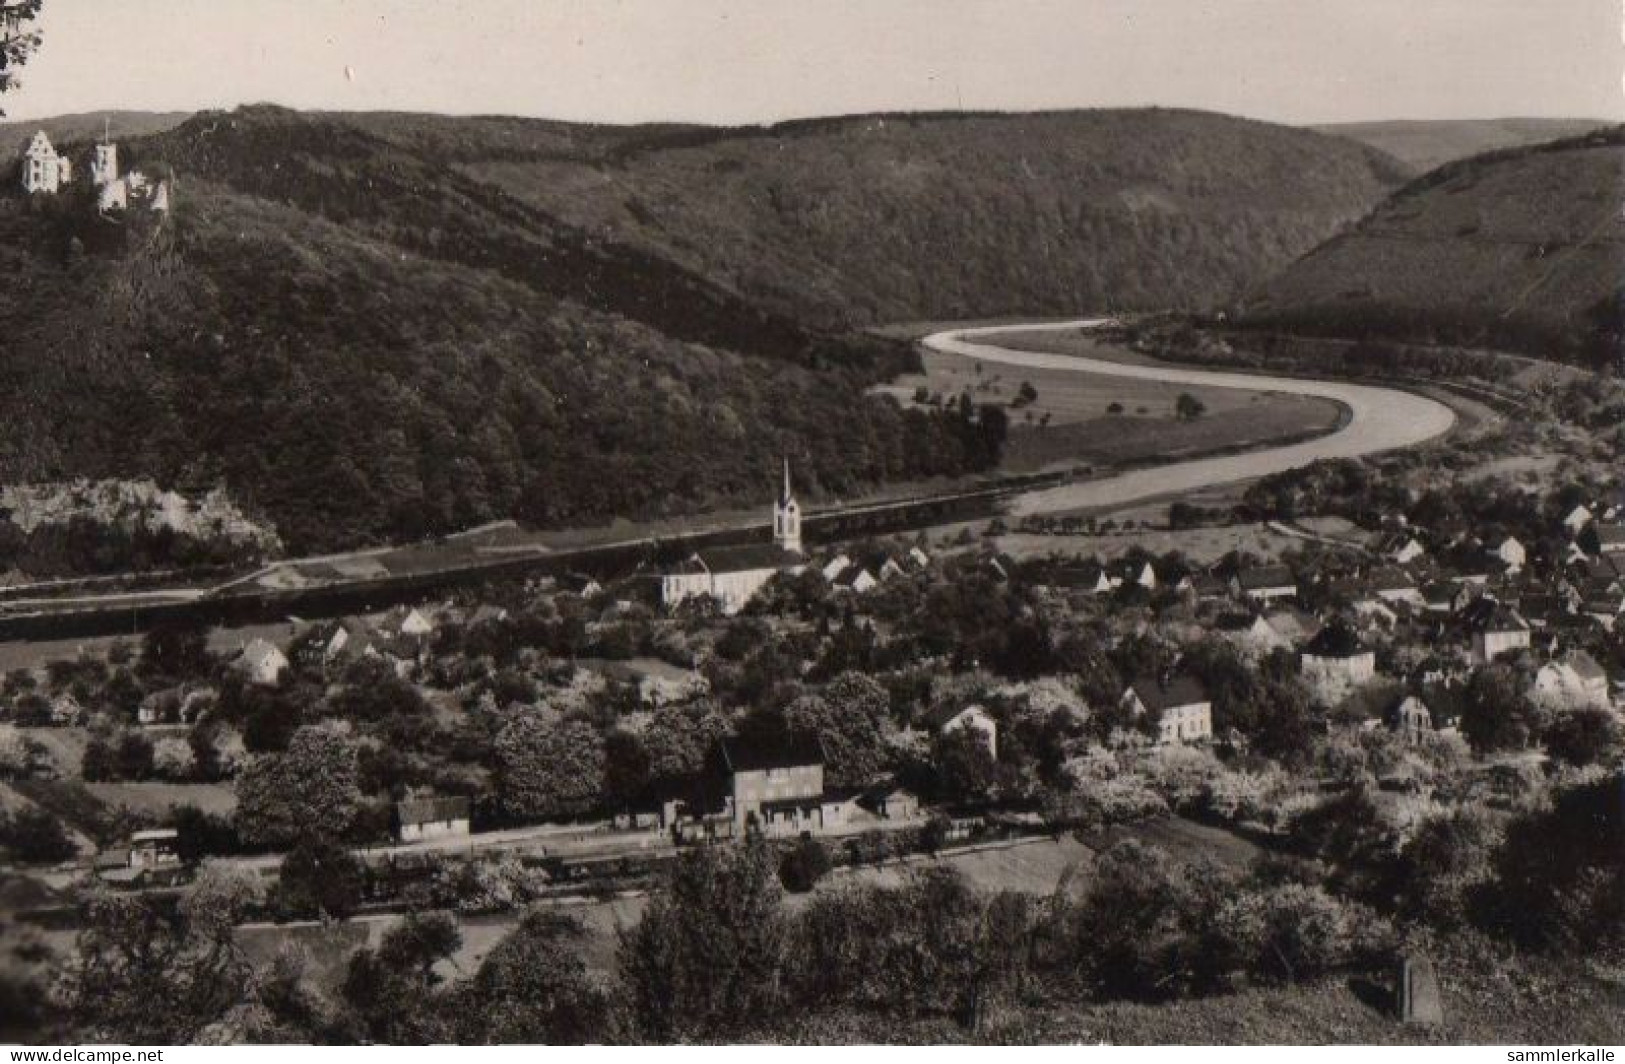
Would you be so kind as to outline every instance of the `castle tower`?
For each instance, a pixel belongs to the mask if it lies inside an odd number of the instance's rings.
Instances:
[[[111,142],[105,141],[96,145],[91,167],[92,182],[97,187],[103,187],[111,184],[118,179],[117,145]]]
[[[802,550],[801,527],[801,510],[792,493],[789,464],[787,457],[784,461],[782,490],[774,506],[773,531],[775,544],[785,550],[799,554]]]
[[[35,134],[23,156],[22,171],[23,188],[30,193],[55,193],[59,191],[64,171],[63,161],[53,147],[43,129]]]

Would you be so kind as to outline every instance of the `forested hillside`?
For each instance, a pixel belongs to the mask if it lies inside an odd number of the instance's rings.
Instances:
[[[1026,313],[1059,315],[1099,309],[1197,308],[1232,296],[1279,268],[1370,208],[1410,173],[1386,156],[1349,140],[1213,114],[1158,109],[1006,115],[883,115],[795,122],[763,129],[664,128],[621,130],[509,119],[468,120],[406,115],[353,115],[343,120],[456,164],[460,171],[587,229],[689,267],[775,310],[832,327]]]
[[[1622,353],[1621,304],[1625,285],[1625,126],[1551,144],[1488,154],[1457,162],[1424,176],[1387,200],[1355,229],[1332,239],[1253,292],[1240,309],[1243,320],[1263,327],[1358,338],[1376,337],[1505,349],[1593,365],[1618,364]]]
[[[13,281],[0,290],[0,385],[11,399],[0,435],[0,482],[143,476],[196,493],[223,483],[237,502],[271,520],[291,550],[435,533],[510,514],[549,524],[671,512],[769,497],[776,455],[794,455],[808,487],[847,493],[888,480],[985,468],[998,443],[976,420],[903,410],[863,390],[910,362],[908,350],[875,339],[836,339],[758,311],[678,271],[605,251],[571,230],[451,175],[442,183],[423,159],[320,124],[277,115],[231,142],[208,117],[161,138],[127,145],[130,159],[173,162],[180,176],[173,219],[112,225],[69,197],[36,204],[10,194],[0,200],[0,266]],[[695,319],[676,301],[684,287],[709,304]]]
[[[310,114],[254,106],[182,121],[149,115],[151,134],[120,140],[123,163],[175,176],[176,208],[168,219],[100,220],[84,192],[28,202],[8,177],[1,199],[0,384],[16,402],[0,433],[0,482],[143,477],[197,496],[220,485],[296,552],[442,532],[502,516],[555,525],[762,500],[778,454],[794,456],[808,494],[850,494],[891,480],[982,470],[996,462],[1004,420],[971,412],[906,410],[865,390],[915,364],[908,346],[850,331],[886,319],[1205,305],[1252,283],[1365,209],[1398,176],[1395,163],[1349,141],[1217,116],[1163,111],[836,119],[754,130],[588,127],[522,119]],[[85,162],[86,117],[59,125],[59,147]]]

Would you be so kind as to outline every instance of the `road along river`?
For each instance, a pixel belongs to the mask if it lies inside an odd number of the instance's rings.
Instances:
[[[1001,364],[1210,387],[1286,393],[1332,400],[1346,406],[1350,416],[1343,428],[1321,437],[1285,446],[1233,455],[1184,461],[1041,490],[1014,497],[1007,508],[1012,515],[1020,516],[1124,505],[1162,496],[1176,495],[1298,468],[1320,459],[1350,458],[1414,446],[1447,433],[1456,421],[1454,411],[1440,402],[1409,392],[1359,384],[1190,369],[1173,366],[1129,364],[1084,357],[1023,351],[999,346],[995,340],[1000,333],[1080,330],[1107,324],[1107,319],[952,330],[929,335],[921,342],[933,350]]]

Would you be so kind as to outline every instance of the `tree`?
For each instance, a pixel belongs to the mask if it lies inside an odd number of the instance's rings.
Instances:
[[[65,975],[64,995],[78,1038],[88,1041],[145,1044],[188,1044],[197,1040],[198,1033],[240,1002],[248,984],[249,966],[238,949],[232,928],[246,913],[237,907],[241,895],[207,886],[190,890],[178,905],[154,896],[93,893],[82,904],[74,958]]]
[[[806,834],[780,860],[780,879],[785,889],[793,893],[807,893],[832,869],[832,860],[824,844]]]
[[[403,922],[386,933],[376,950],[363,949],[351,958],[340,992],[368,1041],[385,1044],[442,1044],[452,1041],[458,1018],[451,999],[440,991],[441,978],[435,967],[456,953],[463,941],[454,917],[443,913],[410,914]]]
[[[517,927],[486,956],[465,992],[466,1007],[461,1011],[467,1025],[461,1042],[489,1044],[579,1044],[605,1041],[613,1018],[608,996],[592,979],[582,957],[589,933],[577,917],[550,909],[536,909],[526,914]]]
[[[329,723],[302,727],[296,731],[285,754],[262,755],[249,763],[237,780],[236,826],[244,841],[252,845],[285,846],[304,839],[343,839],[355,822],[361,806],[357,746],[344,724]]]
[[[1470,678],[1462,696],[1461,729],[1475,750],[1481,753],[1523,747],[1528,743],[1535,729],[1536,710],[1525,694],[1526,685],[1521,683],[1515,670],[1502,663],[1477,670]]]
[[[637,733],[618,728],[609,733],[604,742],[604,775],[602,790],[605,801],[619,808],[627,808],[645,792],[650,783],[651,760],[641,738]]]
[[[302,841],[289,852],[282,862],[274,900],[278,911],[285,917],[306,919],[343,920],[349,917],[362,900],[365,872],[361,863],[348,849],[328,839],[317,837]]]
[[[981,730],[971,727],[957,727],[940,734],[933,743],[932,759],[941,793],[948,801],[974,803],[988,800],[997,780],[997,767],[986,736]]]
[[[1190,393],[1180,393],[1176,400],[1175,409],[1178,419],[1184,421],[1193,421],[1205,414],[1207,408],[1203,402]]]
[[[538,714],[525,714],[512,721],[499,732],[492,746],[496,763],[498,789],[504,809],[512,816],[530,818],[579,815],[593,808],[600,800],[606,764],[604,742],[592,725],[580,721],[552,722]]]
[[[0,845],[22,864],[57,864],[78,854],[77,848],[59,819],[47,810],[30,805],[18,809],[8,816],[0,810]]]
[[[139,670],[144,676],[175,680],[201,677],[209,672],[214,660],[207,647],[207,630],[197,625],[180,623],[166,623],[154,627],[144,635]]]
[[[823,697],[809,693],[793,700],[783,711],[784,724],[791,732],[818,735],[827,755],[824,772],[832,786],[859,787],[869,784],[882,770],[882,739],[873,719],[867,712],[849,705],[844,711],[839,710]]]
[[[33,27],[42,9],[44,0],[0,0],[0,95],[18,86],[16,71],[28,61],[40,43],[41,35]]]
[[[654,895],[640,923],[622,934],[617,962],[638,1038],[666,1042],[716,1037],[758,1017],[772,1014],[782,1001],[781,973],[787,928],[781,905],[782,893],[773,849],[765,842],[756,838],[740,846],[715,847],[685,852],[676,859],[665,888]]]
[[[1587,706],[1558,714],[1545,731],[1543,738],[1545,747],[1552,756],[1573,765],[1584,766],[1605,763],[1615,755],[1620,742],[1620,729],[1613,714],[1609,710],[1593,706]]]
[[[1530,813],[1507,825],[1505,840],[1494,855],[1495,879],[1490,917],[1497,929],[1524,943],[1572,956],[1625,956],[1625,805],[1620,802],[1622,779],[1617,771],[1610,777],[1555,793],[1551,808]]]
[[[32,758],[29,743],[21,732],[14,726],[7,724],[0,724],[0,778],[13,778],[20,777],[28,771]]]

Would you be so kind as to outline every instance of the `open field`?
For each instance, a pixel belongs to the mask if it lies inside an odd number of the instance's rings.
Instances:
[[[94,797],[110,808],[123,808],[135,813],[161,819],[177,807],[187,805],[195,806],[205,812],[220,815],[228,815],[236,809],[236,795],[230,784],[185,784],[154,782],[134,782],[130,783],[88,783],[84,786]]]
[[[1394,389],[1334,380],[1318,380],[1263,374],[1242,375],[1180,367],[1135,365],[999,346],[1000,330],[966,330],[935,334],[923,341],[930,349],[1001,364],[1022,371],[1043,369],[1171,383],[1184,387],[1214,387],[1284,393],[1333,400],[1349,413],[1337,430],[1265,449],[1156,465],[1029,492],[1013,500],[1009,511],[1017,516],[1105,511],[1130,503],[1177,496],[1214,485],[1248,480],[1325,459],[1350,458],[1422,445],[1447,435],[1459,421],[1453,410],[1438,401]],[[1076,322],[1051,326],[1050,331],[1074,334],[1099,322]]]
[[[1337,403],[1315,398],[1214,387],[1189,387],[1154,381],[1126,379],[1057,369],[1008,367],[979,359],[927,350],[922,355],[925,373],[906,375],[879,390],[911,405],[920,386],[949,403],[967,391],[976,403],[994,403],[1008,408],[1012,429],[1002,468],[1010,472],[1030,472],[1061,464],[1096,463],[1125,464],[1143,460],[1243,448],[1330,431],[1338,426],[1342,412]],[[1174,403],[1187,392],[1205,405],[1207,413],[1191,422],[1177,419]],[[1108,348],[1092,340],[1066,333],[1067,352],[1076,344],[1087,344],[1089,355]],[[1031,384],[1038,397],[1022,407],[1012,407],[1024,384]],[[1028,339],[1045,333],[1010,333],[1011,345],[1027,350]]]
[[[23,735],[29,740],[42,746],[60,777],[67,779],[76,779],[80,777],[84,752],[89,736],[88,729],[81,727],[31,727],[21,729]]]

